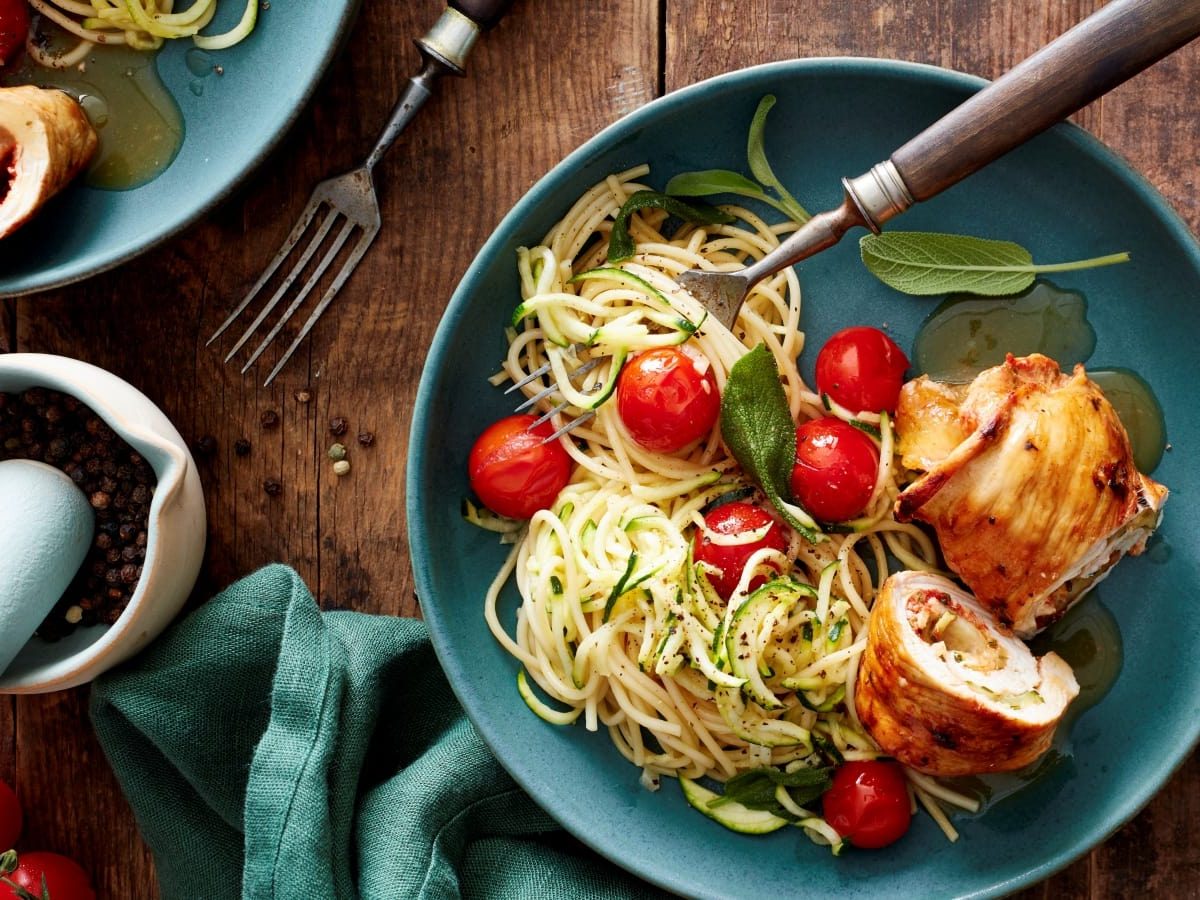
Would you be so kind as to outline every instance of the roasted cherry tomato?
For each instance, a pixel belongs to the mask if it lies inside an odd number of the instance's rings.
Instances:
[[[860,430],[839,419],[828,417],[805,422],[797,428],[797,454],[791,477],[791,487],[794,498],[810,513],[818,519],[829,522],[843,521],[854,517],[863,511],[872,496],[878,470],[879,454],[874,442]]]
[[[0,0],[0,69],[14,60],[24,45],[30,24],[29,4],[25,0]]]
[[[823,796],[823,811],[826,821],[847,841],[859,848],[879,848],[893,843],[906,833],[911,823],[910,801],[903,772],[899,764],[886,761],[871,760],[844,763],[834,774],[831,787]]]
[[[728,599],[736,588],[749,558],[753,553],[765,547],[785,552],[787,543],[782,526],[760,507],[744,502],[731,502],[715,508],[704,517],[707,531],[722,535],[736,535],[758,530],[769,524],[770,528],[762,538],[752,542],[729,545],[714,543],[706,534],[699,540],[694,551],[694,558],[721,570],[720,574],[708,574],[709,581],[722,598]],[[752,590],[765,582],[761,574],[751,581],[749,586]]]
[[[554,432],[549,422],[530,428],[535,419],[533,415],[513,415],[500,420],[485,430],[476,441],[469,455],[469,478],[472,489],[489,510],[503,516],[519,519],[528,519],[539,510],[550,507],[569,479],[571,468],[570,456],[558,441],[542,444],[542,440]]]
[[[8,784],[0,779],[0,853],[12,848],[15,844],[22,830],[23,818],[22,808],[14,791]]]
[[[618,411],[625,428],[634,441],[649,450],[667,453],[674,452],[709,434],[717,420],[720,410],[720,397],[716,381],[704,356],[668,346],[639,353],[628,361],[618,377],[617,392]]]
[[[62,855],[46,852],[30,852],[18,854],[18,868],[6,877],[35,897],[42,897],[42,881],[44,876],[47,893],[52,900],[95,900],[96,896],[90,877],[76,862]],[[18,897],[18,892],[8,886],[0,886],[0,898],[8,899]]]
[[[837,403],[855,413],[863,411],[878,412],[883,410],[894,413],[909,361],[898,345],[884,333],[872,327],[858,326],[839,331],[828,340],[819,352],[816,363],[816,382],[819,393],[827,394]]]

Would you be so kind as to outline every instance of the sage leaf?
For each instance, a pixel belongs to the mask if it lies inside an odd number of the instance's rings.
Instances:
[[[682,173],[673,177],[666,185],[665,192],[673,196],[696,197],[720,194],[732,194],[747,197],[769,205],[790,218],[794,214],[783,203],[765,193],[759,185],[739,173],[727,170],[715,169]]]
[[[807,211],[787,190],[776,176],[767,159],[765,151],[765,132],[766,120],[769,112],[776,102],[775,96],[768,94],[761,99],[752,120],[748,136],[747,149],[748,164],[754,177],[763,185],[774,190],[780,198],[780,203],[786,213],[795,221],[802,224],[811,217]]]
[[[825,793],[831,785],[832,767],[800,769],[790,774],[774,768],[761,768],[749,770],[736,775],[727,782],[722,797],[710,805],[715,806],[730,802],[736,802],[750,809],[768,811],[791,821],[796,818],[777,802],[776,787],[784,786],[795,803],[802,805],[813,802]]]
[[[860,241],[861,260],[872,274],[890,287],[907,294],[921,296],[960,292],[997,296],[1016,294],[1028,288],[1038,274],[1079,270],[1127,262],[1131,256],[1126,252],[1066,263],[1035,264],[1029,251],[1017,243],[955,234],[892,231],[863,237]]]
[[[634,242],[628,231],[628,220],[632,214],[642,209],[651,208],[663,209],[672,215],[694,224],[728,224],[735,221],[734,217],[706,203],[689,203],[657,191],[643,190],[634,193],[625,202],[613,223],[607,257],[609,264],[620,263],[632,257],[635,252]]]
[[[753,478],[787,522],[810,541],[815,543],[824,539],[815,521],[804,510],[784,499],[790,494],[790,478],[796,455],[796,426],[792,419],[775,360],[764,344],[760,344],[737,361],[731,369],[722,395],[720,421],[723,438],[742,468]]]

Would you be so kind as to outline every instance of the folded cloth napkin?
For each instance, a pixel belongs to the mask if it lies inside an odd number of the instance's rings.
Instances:
[[[630,898],[663,896],[565,835],[516,785],[490,754],[449,689],[420,621],[320,610],[295,571],[274,565],[242,580],[182,621],[139,657],[96,682],[90,699],[93,724],[155,857],[162,894],[168,900],[233,896],[229,878],[240,872],[244,898],[447,898],[451,897]]]

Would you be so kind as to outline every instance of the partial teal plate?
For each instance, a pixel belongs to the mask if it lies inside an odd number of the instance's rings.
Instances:
[[[1085,293],[1099,341],[1091,366],[1130,366],[1150,380],[1165,410],[1172,447],[1154,475],[1174,491],[1151,553],[1123,562],[1087,602],[1106,604],[1120,624],[1125,656],[1124,667],[1107,698],[1074,721],[1068,754],[1039,779],[975,817],[957,816],[962,840],[951,845],[924,814],[902,842],[879,852],[849,852],[836,860],[792,828],[766,837],[737,836],[690,810],[669,778],[657,794],[639,787],[639,772],[617,753],[606,734],[547,725],[530,713],[515,691],[516,663],[494,642],[482,618],[483,596],[507,549],[460,518],[469,446],[482,427],[511,410],[512,400],[486,384],[505,352],[503,327],[519,296],[514,249],[537,241],[585,189],[609,173],[646,161],[653,167],[647,181],[660,186],[675,172],[716,167],[744,170],[747,124],[761,95],[772,92],[780,98],[768,125],[768,154],[787,185],[813,210],[840,201],[839,177],[859,174],[981,86],[979,78],[907,63],[858,59],[821,59],[778,63],[725,75],[666,96],[622,119],[569,156],[519,201],[478,255],[457,289],[436,335],[418,394],[409,457],[408,518],[419,595],[441,662],[469,715],[507,770],[566,828],[612,861],[665,888],[690,896],[929,897],[1002,895],[1046,877],[1103,840],[1144,806],[1188,754],[1200,732],[1200,618],[1200,534],[1194,527],[1200,470],[1193,457],[1200,440],[1200,418],[1195,415],[1195,336],[1200,333],[1200,248],[1167,203],[1121,160],[1076,126],[1060,126],[902,218],[906,229],[957,231],[1017,240],[1048,261],[1081,258],[1127,248],[1134,256],[1130,265],[1073,274],[1059,283]],[[809,347],[816,348],[836,329],[851,324],[883,324],[908,348],[921,321],[939,300],[899,296],[863,272],[853,238],[799,266]],[[510,588],[501,605],[502,622],[512,630],[517,600]],[[801,370],[811,376],[812,351],[801,358]]]
[[[197,79],[188,69],[184,55],[192,45],[187,39],[169,42],[156,60],[161,78],[181,108],[185,127],[184,145],[168,169],[150,183],[129,191],[105,191],[76,184],[52,200],[36,219],[0,244],[0,297],[21,295],[74,282],[121,264],[178,233],[230,194],[237,184],[265,159],[307,103],[353,21],[360,0],[275,0],[260,14],[258,27],[242,44],[211,55],[222,65],[223,75],[203,79],[201,94],[192,91]],[[244,4],[235,0],[222,0],[214,31],[233,25]]]

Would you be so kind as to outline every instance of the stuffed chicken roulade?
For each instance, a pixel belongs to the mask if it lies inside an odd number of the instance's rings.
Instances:
[[[896,518],[932,524],[947,564],[1004,626],[1027,638],[1058,618],[1104,576],[1125,553],[1139,554],[1159,521],[1168,490],[1137,470],[1128,437],[1112,405],[1079,365],[1067,376],[1053,360],[1035,353],[984,371],[969,385],[947,385],[921,377],[903,387],[897,412],[898,447],[904,467],[923,474],[898,496]]]
[[[76,177],[91,160],[98,145],[97,135],[80,106],[72,97],[60,91],[29,86],[0,88],[0,239],[22,226],[46,202]]]
[[[927,774],[943,777],[1017,770],[1033,762],[1049,748],[1059,720],[1079,690],[1070,666],[1053,652],[1036,659],[1022,641],[994,624],[991,616],[970,595],[940,575],[909,571],[892,575],[884,583],[871,612],[867,642],[856,681],[855,704],[861,722],[884,751],[909,766]]]

